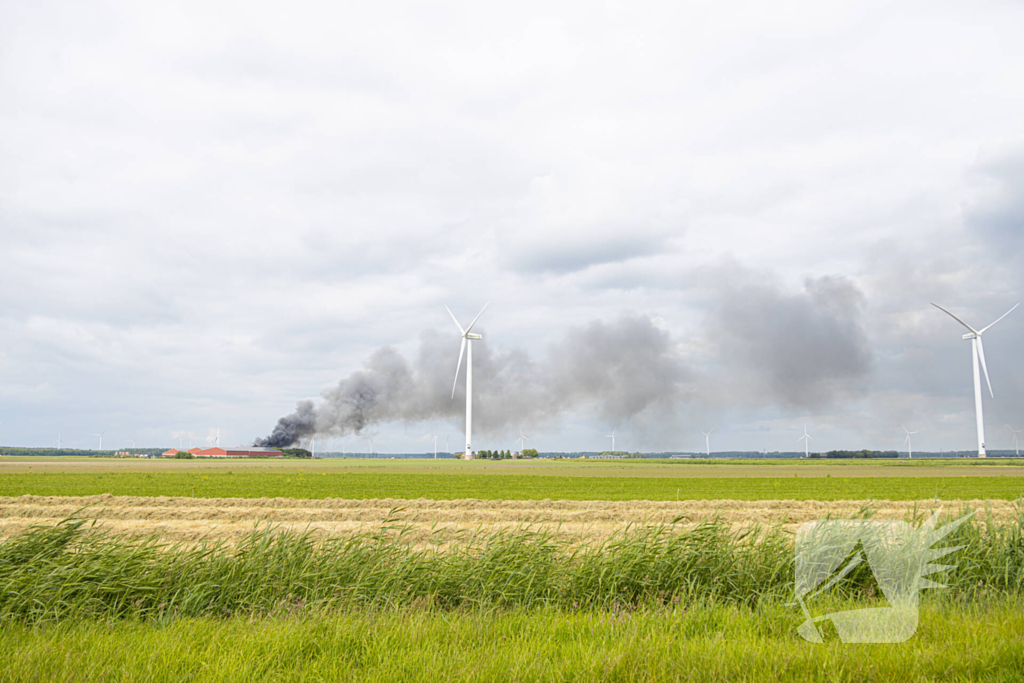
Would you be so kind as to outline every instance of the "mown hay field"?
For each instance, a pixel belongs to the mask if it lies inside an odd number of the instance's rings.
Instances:
[[[681,523],[689,526],[716,519],[735,527],[778,524],[791,531],[807,520],[867,515],[891,519],[907,519],[938,509],[953,513],[977,511],[998,522],[1017,518],[1021,508],[1017,502],[994,500],[913,501],[809,501],[775,500],[756,501],[716,500],[650,501],[490,500],[373,499],[217,498],[113,496],[107,494],[91,496],[25,496],[0,498],[0,538],[10,538],[35,525],[55,524],[70,517],[89,518],[103,529],[136,537],[156,536],[165,541],[193,543],[208,539],[241,539],[258,526],[336,536],[360,533],[376,528],[390,517],[400,517],[412,542],[428,542],[440,528],[452,531],[509,531],[524,528],[547,533],[561,539],[593,540],[607,538],[632,525]]]

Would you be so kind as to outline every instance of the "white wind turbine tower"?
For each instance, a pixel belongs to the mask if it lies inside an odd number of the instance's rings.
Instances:
[[[1019,451],[1018,434],[1024,430],[1018,430],[1012,429],[1014,428],[1009,425],[1006,426],[1013,432],[1013,442],[1015,450],[1015,454],[1019,456]]]
[[[709,440],[710,434],[714,431],[712,429],[704,433],[702,429],[701,432],[705,436],[706,440],[706,453],[709,458],[710,454],[710,444]]]
[[[460,353],[453,385],[452,396],[453,400],[463,356],[465,352],[467,360],[466,391],[466,444],[463,459],[472,459],[471,439],[472,435],[472,341],[483,339],[481,335],[471,333],[472,328],[489,304],[489,301],[480,311],[467,328],[463,329],[449,308],[445,306],[462,335]]]
[[[908,458],[912,458],[912,441],[911,436],[918,433],[917,431],[912,432],[907,430],[905,426],[902,427],[906,434],[905,444],[908,445]]]
[[[972,344],[973,373],[974,379],[976,418],[978,442],[978,457],[986,457],[981,383],[979,369],[979,362],[991,395],[994,398],[984,353],[982,338],[983,333],[999,322],[1017,307],[1019,303],[1014,306],[992,323],[980,330],[975,329],[945,309],[933,303],[935,307],[944,312],[969,330],[968,334],[963,335],[964,340],[971,340]]]
[[[798,438],[798,444],[802,439],[805,443],[805,457],[809,457],[809,441],[812,437],[808,434],[806,428],[806,423],[804,426],[804,431],[802,436]]]
[[[58,450],[61,450],[62,446],[61,445],[61,433],[62,432],[58,431],[58,438],[55,443],[57,447]]]
[[[102,438],[105,433],[105,432],[101,433],[95,433],[91,435],[99,437],[99,448],[98,450],[102,451]]]
[[[520,454],[522,454],[525,445],[525,441],[530,439],[524,435],[521,426],[520,431],[520,436],[519,440],[521,444],[520,449]]]
[[[437,451],[438,435],[436,435],[436,432],[432,431],[432,435],[434,443],[434,459],[438,458],[437,457]]]
[[[613,429],[613,432],[605,437],[606,438],[610,438],[611,440],[611,451],[614,452],[615,450],[615,436],[617,429]]]
[[[311,459],[315,459],[315,438],[316,434],[315,433],[311,436],[310,441]]]

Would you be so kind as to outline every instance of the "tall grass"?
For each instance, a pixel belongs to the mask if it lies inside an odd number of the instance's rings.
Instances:
[[[508,532],[453,535],[439,530],[432,544],[416,548],[404,539],[405,526],[393,515],[374,533],[335,538],[259,527],[236,545],[220,541],[191,545],[161,545],[157,539],[139,540],[111,534],[80,520],[66,520],[54,526],[35,527],[0,545],[0,622],[34,622],[79,618],[143,618],[283,613],[310,610],[420,606],[445,610],[475,608],[635,609],[648,606],[705,604],[776,605],[791,599],[793,575],[792,537],[776,526],[737,530],[717,520],[689,527],[677,525],[634,526],[599,544],[572,543],[526,528]],[[980,595],[1017,595],[1024,592],[1024,517],[999,525],[985,519],[969,521],[948,538],[945,545],[964,545],[952,558],[959,566],[944,577],[956,599],[969,600]],[[869,574],[856,571],[836,589],[842,597],[870,596]]]

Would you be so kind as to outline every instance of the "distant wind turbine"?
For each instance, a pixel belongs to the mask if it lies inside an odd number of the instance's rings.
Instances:
[[[311,459],[315,459],[315,438],[316,434],[315,433],[311,436],[310,441]]]
[[[702,429],[701,432],[706,438],[706,453],[709,458],[710,455],[710,444],[709,440],[710,434],[714,430],[712,429],[704,433]]]
[[[933,303],[931,304],[951,317],[970,331],[961,338],[972,341],[973,375],[974,379],[976,418],[978,445],[978,457],[986,457],[982,395],[979,368],[979,362],[991,395],[994,398],[986,363],[982,339],[983,333],[999,322],[1020,305],[1015,305],[992,323],[980,330],[975,329],[945,309]]]
[[[62,432],[58,431],[58,438],[55,443],[57,447],[58,450],[61,450],[62,446],[61,445],[61,433]]]
[[[102,438],[105,433],[105,432],[101,433],[95,433],[91,435],[99,437],[99,448],[98,450],[102,451]]]
[[[1015,454],[1019,456],[1019,451],[1018,434],[1024,431],[1024,429],[1020,430],[1012,429],[1014,428],[1009,425],[1006,426],[1013,432],[1013,442],[1015,450]]]
[[[432,431],[432,435],[434,443],[434,459],[438,458],[437,457],[437,451],[438,435],[435,434],[437,433]]]
[[[520,449],[520,453],[522,453],[525,445],[525,441],[530,439],[523,434],[522,426],[520,428],[520,437],[519,439],[521,444]],[[613,449],[614,451],[614,444]]]
[[[805,457],[809,457],[809,441],[812,437],[808,434],[806,428],[806,423],[804,426],[804,431],[802,436],[797,439],[799,443],[802,439],[805,443]]]
[[[471,333],[472,328],[489,304],[489,301],[464,330],[449,308],[445,307],[461,333],[462,339],[452,394],[453,400],[463,356],[466,352],[467,364],[466,387],[466,423],[464,459],[472,459],[471,439],[472,435],[472,342],[483,339],[481,335]]]
[[[617,429],[613,429],[613,432],[605,437],[606,438],[610,438],[611,440],[611,451],[614,452],[615,450],[615,436]]]
[[[905,426],[902,427],[906,434],[905,444],[908,445],[908,457],[912,459],[912,442],[911,435],[919,433],[916,431],[912,432],[907,430]]]

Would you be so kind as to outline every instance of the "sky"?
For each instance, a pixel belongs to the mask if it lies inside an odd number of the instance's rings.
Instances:
[[[712,427],[712,450],[796,450],[805,424],[815,449],[904,449],[904,425],[918,450],[970,449],[975,441],[970,349],[958,324],[929,304],[935,302],[979,327],[1024,299],[1024,5],[1018,2],[865,2],[512,3],[0,2],[0,445],[94,448],[102,431],[104,447],[206,445],[219,429],[221,445],[251,444],[304,401],[313,401],[321,449],[387,452],[432,451],[434,433],[461,451],[465,368],[451,399],[460,336],[444,305],[465,325],[487,302],[474,352],[474,448],[514,448],[521,429],[541,452],[608,449],[613,429],[619,450],[698,451]],[[1024,421],[1023,308],[984,335],[994,392],[985,402],[988,448],[1008,448]],[[374,403],[353,413],[353,391]]]

